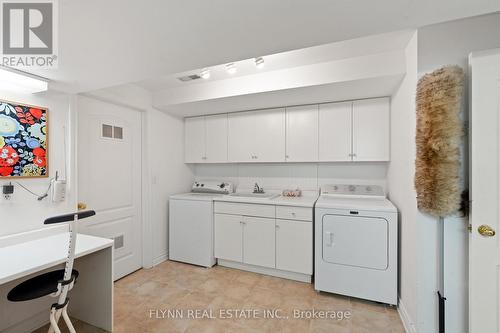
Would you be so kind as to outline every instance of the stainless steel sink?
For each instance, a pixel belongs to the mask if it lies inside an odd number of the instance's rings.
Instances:
[[[263,198],[272,199],[277,197],[281,194],[265,193],[260,193],[240,192],[237,192],[229,194],[229,196],[240,197],[260,198]]]

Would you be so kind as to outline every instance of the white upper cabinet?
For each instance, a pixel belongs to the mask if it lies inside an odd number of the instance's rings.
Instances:
[[[275,109],[271,110],[234,113],[228,115],[228,158],[230,162],[281,162],[285,161],[285,109]]]
[[[227,162],[228,156],[228,134],[227,129],[228,125],[227,114],[218,115],[208,116],[205,117],[205,126],[206,158],[205,162],[216,163]]]
[[[205,116],[189,118],[185,118],[185,163],[216,163],[227,162],[227,113],[221,115]]]
[[[185,118],[185,163],[201,163],[205,162],[205,122],[204,117],[196,117],[192,118]]]
[[[228,160],[231,162],[255,162],[254,155],[254,143],[256,136],[256,123],[254,115],[254,112],[243,112],[239,113],[228,114]]]
[[[311,105],[307,106],[286,107],[286,161],[291,162],[309,162],[318,161],[318,105]]]
[[[259,162],[318,162],[371,161],[390,161],[390,102],[389,98],[377,98],[364,100],[293,107],[233,113],[219,115],[185,118],[185,163],[217,163],[234,162],[238,163]]]
[[[353,121],[353,161],[390,161],[390,109],[389,98],[378,98],[376,99],[362,100],[353,102],[353,109],[352,113]]]
[[[342,103],[319,104],[319,161],[352,161],[352,102],[344,102]]]
[[[258,162],[285,162],[285,108],[280,108],[256,113],[256,122],[255,126],[257,126],[256,137],[254,137],[256,146],[255,151],[255,160]]]

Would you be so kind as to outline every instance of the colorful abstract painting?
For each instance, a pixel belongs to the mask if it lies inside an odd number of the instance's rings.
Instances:
[[[0,178],[5,177],[48,177],[48,156],[47,152],[48,146],[48,110],[44,108],[0,100]]]

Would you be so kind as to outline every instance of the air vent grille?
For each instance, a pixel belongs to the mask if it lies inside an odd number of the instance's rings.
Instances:
[[[196,74],[192,74],[194,75],[189,75],[181,77],[178,77],[179,80],[183,82],[185,82],[199,79],[202,77]]]
[[[124,245],[124,235],[119,235],[121,236],[114,237],[114,249],[118,249],[123,247]]]

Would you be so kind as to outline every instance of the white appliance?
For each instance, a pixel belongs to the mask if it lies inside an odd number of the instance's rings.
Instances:
[[[213,212],[213,198],[233,192],[233,187],[231,183],[219,181],[201,181],[193,183],[192,192],[174,195],[170,196],[169,205],[169,259],[206,267],[210,267],[214,265],[216,261],[214,257],[214,235]]]
[[[397,282],[398,262],[397,255],[398,233],[397,208],[386,198],[384,191],[380,186],[364,185],[329,185],[322,187],[320,196],[315,205],[315,290],[324,291],[395,305],[397,304]]]

